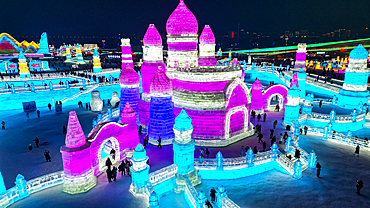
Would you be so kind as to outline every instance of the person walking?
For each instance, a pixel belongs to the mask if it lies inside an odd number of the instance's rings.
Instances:
[[[87,111],[89,108],[89,106],[87,102],[85,106],[86,108]]]
[[[214,187],[210,190],[210,195],[212,203],[213,202],[215,202],[216,192],[215,188]]]
[[[258,143],[263,142],[263,140],[262,142],[263,134],[259,133],[258,136]]]
[[[49,112],[51,109],[51,105],[52,104],[48,103]]]
[[[319,103],[319,108],[323,107],[322,106],[322,100],[320,100]]]
[[[40,117],[40,110],[37,110],[37,115],[39,119]]]
[[[130,169],[130,165],[131,167],[130,161],[126,160],[126,164],[125,162],[126,167],[126,171],[127,175],[131,176]]]
[[[244,146],[241,146],[240,153],[240,157],[243,157],[244,155]]]
[[[139,128],[138,132],[139,130],[139,137],[142,133],[142,126],[140,124]],[[145,146],[145,145],[144,144],[144,146]]]
[[[360,195],[360,191],[363,187],[363,181],[361,180],[357,180],[356,182],[356,186],[357,192],[356,190],[357,195]]]
[[[270,140],[272,138],[274,133],[274,129],[270,129]]]
[[[67,132],[67,130],[65,126],[63,126],[63,134],[66,134]]]
[[[26,114],[27,121],[30,120],[29,113],[28,111]]]
[[[39,145],[39,140],[36,136],[35,140],[32,140],[36,142],[35,143],[38,149]]]
[[[263,117],[264,119],[263,123],[264,122],[266,121],[267,114],[265,112]]]
[[[261,117],[261,115],[259,113],[257,117],[258,123],[260,121]]]
[[[117,171],[117,167],[113,166],[112,177],[114,182],[115,180],[116,182]]]
[[[49,151],[45,150],[44,155],[47,162],[51,162],[51,158],[49,154]]]
[[[256,114],[254,110],[252,110],[251,115],[254,120]]]
[[[298,147],[295,152],[295,156],[294,157],[298,159],[300,158],[300,154],[301,154],[299,150],[298,151]]]
[[[304,135],[307,135],[308,127],[306,126],[304,126]]]
[[[125,172],[125,163],[126,162],[122,161],[118,168],[119,172],[121,172],[122,177],[123,176]]]
[[[355,153],[353,155],[357,156],[358,158],[359,156],[359,154],[360,148],[358,144],[355,149]]]
[[[110,184],[112,181],[111,182],[112,177],[112,174],[113,172],[109,166],[107,170],[107,172],[106,170],[108,180]]]
[[[112,163],[109,157],[108,157],[105,163],[105,164],[109,170],[110,168],[111,170]]]
[[[2,126],[2,130],[5,130],[5,122],[3,121],[1,122]]]
[[[282,144],[283,138],[282,132],[281,134],[280,132],[279,144]]]
[[[263,145],[263,153],[265,151],[266,147],[266,142],[264,140]]]
[[[30,152],[32,149],[32,144],[29,144],[28,148]]]
[[[258,130],[261,134],[261,127],[263,126],[259,125],[258,126]]]
[[[317,162],[316,167],[317,173],[317,177],[320,178],[321,166],[319,162]]]
[[[284,142],[287,140],[288,136],[287,132],[285,132],[283,138],[284,138]]]
[[[274,135],[273,138],[271,140],[271,146],[270,144],[271,148],[276,141],[276,137]]]
[[[210,152],[208,148],[206,148],[206,154],[207,160],[209,158]]]
[[[161,138],[160,135],[157,141],[158,141],[158,146],[156,147],[162,148],[161,143]]]
[[[212,203],[211,205],[211,201],[210,203],[208,199],[206,199],[205,204],[207,207],[208,208],[213,208]]]
[[[200,150],[200,158],[204,158],[204,149],[202,147]]]
[[[273,123],[273,129],[276,129],[277,124],[277,120],[276,119]]]

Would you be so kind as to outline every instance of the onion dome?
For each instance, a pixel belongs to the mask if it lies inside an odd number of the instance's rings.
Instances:
[[[159,93],[163,94],[172,93],[172,83],[170,79],[166,74],[164,70],[161,66],[159,66],[157,71],[156,74],[151,81],[150,86],[150,92],[151,94],[155,93]]]
[[[146,32],[144,36],[143,41],[144,46],[162,46],[162,39],[159,33],[154,24],[150,24],[149,27]]]
[[[209,25],[205,25],[205,26],[200,36],[199,41],[200,44],[215,44],[215,37]]]
[[[139,85],[140,83],[140,77],[136,71],[132,68],[130,64],[126,64],[126,65],[122,70],[119,77],[119,81],[121,85],[121,86],[130,85]]]
[[[181,131],[186,131],[192,129],[193,129],[192,121],[190,117],[186,112],[184,108],[183,108],[180,113],[175,119],[174,129]]]
[[[256,80],[252,85],[252,90],[262,90],[262,85],[260,81],[258,80],[260,79],[256,79]]]
[[[188,9],[184,2],[184,0],[180,0],[180,3],[168,19],[166,25],[166,30],[168,35],[194,34],[192,35],[194,35],[198,33],[198,23],[196,18],[192,12]]]
[[[360,44],[350,52],[350,58],[353,59],[366,59],[368,58],[368,54],[369,54],[367,50],[361,45],[363,44]]]

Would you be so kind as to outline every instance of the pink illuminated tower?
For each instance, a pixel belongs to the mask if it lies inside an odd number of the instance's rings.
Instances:
[[[250,123],[250,110],[251,98],[249,88],[239,79],[242,75],[242,70],[238,62],[229,66],[215,66],[212,57],[215,51],[209,52],[211,45],[215,43],[213,34],[209,27],[206,26],[200,39],[200,56],[201,64],[198,64],[197,49],[197,40],[198,25],[197,20],[193,14],[186,6],[183,0],[180,0],[179,4],[167,21],[167,39],[168,47],[167,76],[171,79],[173,86],[173,97],[175,117],[184,107],[192,120],[193,127],[192,138],[194,138],[197,145],[212,146],[225,146],[251,135],[253,126]],[[210,62],[206,62],[210,56]]]
[[[297,73],[295,73],[292,78],[291,80],[290,89],[293,85],[294,83],[298,89],[299,88],[298,81]]]
[[[163,52],[162,39],[159,33],[154,24],[150,24],[144,36],[143,41],[144,46],[143,47],[143,64],[141,65],[142,83],[143,92],[141,98],[139,102],[139,120],[140,124],[143,128],[143,132],[147,132],[147,130],[149,123],[150,98],[150,83],[157,71],[158,67],[165,69],[165,65],[163,61]]]
[[[120,74],[119,79],[121,90],[120,108],[120,112],[122,112],[127,102],[128,102],[135,112],[138,112],[138,107],[140,98],[139,87],[140,81],[140,77],[136,71],[132,68],[131,64],[126,64],[122,69],[121,73]],[[139,124],[139,117],[137,113],[136,118],[136,122],[138,126]]]
[[[258,114],[262,114],[264,113],[263,104],[262,90],[262,86],[261,82],[257,79],[256,80],[252,85],[252,89],[251,93],[252,97],[251,96],[252,101],[251,106],[251,110],[253,110],[255,111],[258,116]]]
[[[172,73],[175,70],[176,66],[180,67],[184,67],[187,60],[192,68],[198,66],[197,48],[198,40],[198,23],[196,18],[192,12],[188,9],[183,0],[181,0],[177,7],[170,16],[167,21],[166,26],[167,35],[168,53],[167,66],[169,66],[167,69],[167,74],[171,79],[173,78]]]
[[[134,67],[132,58],[131,49],[130,39],[128,38],[124,38],[122,39],[121,40],[122,58],[122,68],[127,64],[131,64],[130,65],[133,69]]]
[[[216,66],[217,60],[215,57],[215,37],[209,25],[205,25],[203,31],[200,36],[199,41],[199,66]]]
[[[127,129],[127,136],[131,137],[128,139],[127,137],[126,141],[130,143],[125,144],[129,147],[133,147],[138,144],[136,143],[139,141],[138,128],[137,130],[136,119],[136,113],[132,107],[130,106],[129,102],[126,102],[126,104],[124,108],[121,113],[121,121],[122,123],[126,123],[128,124]]]
[[[298,71],[301,67],[305,72],[306,70],[306,58],[307,52],[306,47],[307,49],[307,44],[305,43],[298,43],[298,49],[296,53],[296,57],[295,68],[297,68],[296,71]]]
[[[90,189],[96,185],[96,178],[93,171],[90,161],[90,143],[86,143],[86,139],[84,133],[82,129],[75,111],[70,111],[66,137],[65,145],[61,147],[61,150],[63,162],[64,176],[63,191],[67,193],[74,194],[79,193],[86,192]]]
[[[160,136],[163,145],[171,144],[174,137],[173,125],[174,119],[174,104],[172,100],[173,89],[171,80],[166,74],[163,68],[160,66],[158,69],[156,74],[151,81],[150,86],[151,103],[150,104],[150,111],[148,131],[149,137],[149,142],[153,144],[158,144],[157,140]]]

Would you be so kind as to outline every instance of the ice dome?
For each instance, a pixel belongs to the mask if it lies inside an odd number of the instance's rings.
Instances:
[[[353,59],[366,59],[368,58],[368,54],[369,54],[367,50],[361,45],[363,44],[360,44],[350,52],[350,58]]]
[[[196,18],[192,12],[188,9],[184,2],[184,0],[180,0],[180,3],[168,19],[166,25],[166,30],[168,35],[173,35],[190,34],[194,34],[194,35],[198,33],[198,23]]]
[[[159,33],[154,24],[150,24],[149,27],[146,32],[144,36],[143,41],[144,46],[162,46],[162,39]]]
[[[191,118],[190,117],[186,112],[184,108],[183,108],[180,113],[175,119],[174,129],[181,131],[186,131],[192,129],[193,129],[192,122]]]
[[[126,64],[126,65],[122,70],[119,77],[119,81],[121,85],[132,85],[139,84],[140,82],[140,77],[136,71],[132,68],[130,64]]]
[[[159,66],[156,74],[151,81],[150,86],[150,93],[171,93],[172,91],[172,83],[170,79],[166,74],[164,70],[161,66]]]
[[[200,44],[215,44],[215,37],[209,25],[205,25],[205,26],[200,36],[199,41]]]

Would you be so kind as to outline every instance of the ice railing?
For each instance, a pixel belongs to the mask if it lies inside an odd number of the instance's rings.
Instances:
[[[308,130],[306,131],[311,134],[315,134],[322,135],[324,132],[324,128],[313,126],[307,126]]]
[[[322,98],[313,98],[315,99],[311,102],[315,103],[319,103],[321,100],[323,104],[332,104],[332,100],[334,100],[332,98],[328,99]]]
[[[349,137],[341,133],[337,132],[333,133],[332,131],[331,135],[328,135],[328,140],[331,141],[343,144],[352,146],[356,146],[359,145],[360,147],[360,148],[370,151],[370,148],[369,141],[365,140],[365,139],[353,137]]]
[[[308,168],[308,164],[309,158],[308,159],[309,154],[304,150],[298,146],[294,146],[296,145],[292,146],[291,147],[289,152],[292,156],[292,160],[291,160],[294,164],[297,160],[294,156],[297,148],[300,152],[300,158],[299,158],[302,164],[302,171],[303,171]]]
[[[97,122],[98,124],[109,120],[110,118],[109,114],[110,113],[106,112],[102,114],[102,119],[97,119]],[[118,117],[120,112],[120,108],[118,107],[119,108],[112,109],[112,118],[117,117]]]
[[[189,179],[187,178],[185,178],[185,187],[184,194],[187,199],[189,199],[185,201],[188,201],[192,204],[188,204],[190,208],[191,207],[198,207],[197,198],[197,192],[193,185],[191,183]]]
[[[60,171],[58,172],[57,172],[42,176],[31,180],[26,182],[27,188],[27,192],[28,194],[32,194],[45,189],[50,188],[57,185],[63,184],[63,181],[64,171]],[[3,208],[7,207],[19,200],[20,200],[18,192],[19,192],[16,186],[14,186],[6,191],[5,193],[1,194],[0,195],[0,207]]]
[[[308,117],[306,113],[302,114],[300,114],[299,117],[298,122],[300,123],[308,119],[306,118]]]
[[[330,114],[326,114],[316,113],[312,112],[311,114],[311,118],[314,120],[316,120],[325,122],[329,122],[330,120]],[[335,123],[349,123],[353,122],[352,120],[353,116],[351,115],[336,115],[335,118]],[[365,119],[365,115],[364,113],[360,113],[356,115],[356,120],[355,122],[361,121]]]
[[[293,175],[294,171],[294,162],[290,160],[290,159],[286,157],[286,155],[280,152],[278,152],[277,159],[276,158],[277,163],[281,166],[292,175]]]
[[[239,206],[234,202],[227,196],[226,196],[222,198],[222,208],[240,208],[240,206]]]
[[[15,87],[14,88],[15,92],[32,92],[31,87],[17,86]],[[37,91],[50,91],[50,86],[44,86],[36,85],[38,86],[34,86],[34,90]],[[65,84],[61,85],[57,84],[53,84],[53,90],[64,89],[68,89],[66,85]],[[80,83],[76,84],[69,84],[69,88],[85,87],[84,86],[84,84]],[[11,93],[11,88],[1,88],[0,91],[0,93]],[[86,83],[85,86],[89,86],[94,85],[94,83]]]
[[[97,84],[95,85],[94,85],[90,88],[86,90],[82,91],[80,91],[71,96],[65,97],[61,99],[62,104],[63,103],[68,101],[73,100],[81,96],[82,95],[87,94],[98,88],[101,85]]]
[[[153,186],[157,185],[173,177],[175,177],[178,168],[176,164],[173,164],[171,165],[156,171],[149,174],[149,180],[152,185]]]
[[[198,73],[204,73],[221,72],[237,71],[241,70],[240,65],[235,65],[237,66],[218,66],[206,67],[204,66],[192,68],[183,68],[177,67],[176,70],[178,72]]]
[[[247,160],[246,156],[242,157],[232,158],[223,158],[223,169],[226,170],[239,169],[248,167]],[[217,159],[215,158],[209,159],[199,158],[195,158],[194,161],[194,165],[197,169],[208,170],[216,170],[217,166]],[[273,161],[274,160],[272,151],[268,151],[266,152],[260,152],[256,154],[255,155],[254,161],[254,165],[257,165]]]
[[[18,81],[22,81],[39,80],[51,79],[64,78],[69,78],[69,75],[62,75],[58,73],[48,73],[48,74],[43,76],[39,75],[32,75],[31,77],[25,78],[21,78],[17,76],[16,78],[10,78],[6,77],[6,78],[0,80],[0,82],[5,82]]]

